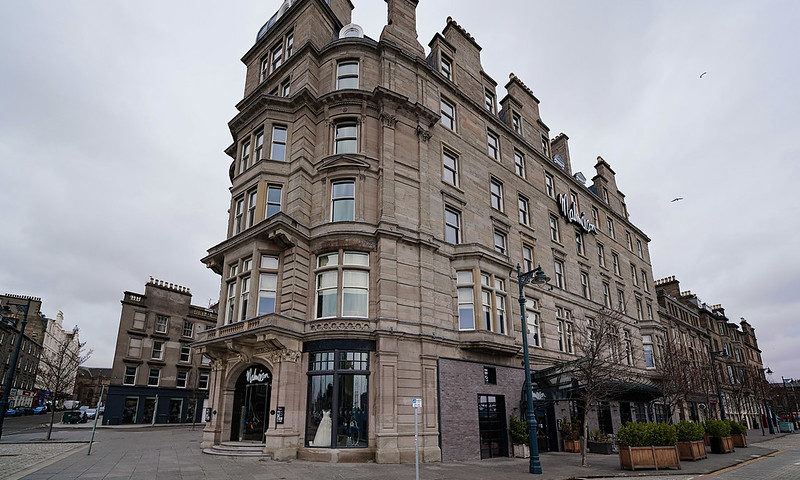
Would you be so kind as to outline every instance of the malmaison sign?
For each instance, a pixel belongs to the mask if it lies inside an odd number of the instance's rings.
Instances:
[[[581,226],[583,230],[589,233],[597,234],[597,230],[596,226],[586,219],[583,213],[578,214],[577,208],[574,203],[570,204],[569,205],[567,196],[564,194],[557,194],[557,200],[560,208],[561,214],[571,222]]]

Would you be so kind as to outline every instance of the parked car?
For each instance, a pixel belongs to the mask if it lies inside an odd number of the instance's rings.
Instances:
[[[93,408],[88,408],[83,412],[87,415],[88,419],[94,419],[97,413],[97,409]]]
[[[33,411],[34,414],[43,414],[47,412],[48,411],[47,406],[40,406],[34,408]]]
[[[6,410],[5,416],[18,416],[22,414],[16,409],[14,408],[10,408]]]
[[[88,419],[88,415],[84,412],[78,411],[65,411],[62,416],[62,423],[69,424],[86,423]]]
[[[33,408],[31,407],[17,407],[17,409],[20,413],[22,415],[30,415],[34,413]]]

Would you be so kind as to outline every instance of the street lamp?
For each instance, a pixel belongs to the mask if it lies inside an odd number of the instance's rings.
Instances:
[[[715,357],[728,358],[728,354],[723,349],[718,351],[710,351],[711,358],[712,364],[712,369],[715,382],[718,399],[720,410],[721,419],[724,420],[726,419],[725,409],[723,401],[723,397],[721,392],[716,366],[714,362]]]
[[[0,320],[11,324],[11,319],[6,316],[10,313],[9,305],[15,306],[17,310],[23,313],[23,317],[19,331],[13,356],[11,361],[2,395],[0,399],[0,439],[2,436],[4,418],[8,407],[10,391],[13,384],[14,376],[23,339],[25,327],[26,327],[31,300],[28,298],[25,304],[10,303],[2,307],[0,311]]]
[[[529,448],[530,452],[529,473],[534,474],[541,474],[542,472],[538,449],[537,434],[537,424],[533,407],[533,401],[527,326],[525,313],[526,309],[526,298],[524,294],[524,288],[527,283],[539,284],[539,285],[547,283],[550,279],[544,272],[540,265],[536,268],[528,272],[523,273],[518,263],[517,268],[519,292],[519,301],[521,312],[524,365],[525,381],[524,388],[526,392],[527,406],[526,419],[529,438]]]
[[[761,376],[759,379],[759,383],[761,391],[762,400],[764,407],[765,418],[767,419],[768,426],[770,434],[774,434],[775,432],[771,415],[766,396],[764,392],[764,381],[766,381],[766,376],[763,376],[763,382]],[[768,368],[758,368],[762,375],[765,373],[771,375],[773,372]],[[764,434],[763,421],[762,423],[762,437]]]

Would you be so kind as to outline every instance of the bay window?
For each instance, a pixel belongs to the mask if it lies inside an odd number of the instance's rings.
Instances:
[[[317,256],[316,288],[317,292],[316,307],[316,318],[323,318],[339,316],[352,317],[369,317],[369,254],[357,252],[339,252]]]
[[[333,182],[331,192],[331,222],[348,221],[354,221],[355,200],[354,181],[352,180]]]

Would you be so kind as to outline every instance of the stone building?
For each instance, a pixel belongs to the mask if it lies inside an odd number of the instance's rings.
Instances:
[[[177,423],[201,420],[201,404],[208,395],[210,360],[190,348],[197,334],[215,325],[216,311],[191,304],[191,294],[188,288],[151,278],[143,293],[124,292],[115,352],[103,421],[104,424],[156,423]]]
[[[76,376],[75,384],[74,399],[80,401],[81,405],[96,406],[100,398],[101,388],[105,384],[107,392],[111,379],[112,368],[86,367],[80,366]]]
[[[661,318],[669,328],[672,344],[685,348],[698,358],[698,365],[704,365],[706,370],[697,372],[697,377],[705,380],[694,396],[695,403],[687,405],[691,418],[719,418],[721,413],[716,383],[719,382],[719,391],[722,395],[722,402],[727,417],[745,424],[750,428],[757,428],[766,420],[760,382],[764,382],[763,364],[754,329],[743,317],[738,325],[726,317],[724,308],[720,305],[708,305],[690,291],[681,291],[679,281],[673,276],[656,281]],[[699,408],[697,413],[692,412],[694,408]]]
[[[79,330],[77,326],[70,330],[63,329],[64,316],[62,311],[58,311],[55,319],[42,316],[41,320],[43,328],[41,332],[42,338],[43,354],[50,358],[52,364],[58,365],[57,357],[63,353],[67,355],[76,356],[80,354],[80,347]],[[61,392],[57,392],[57,396],[61,398],[72,398],[74,393],[75,383],[75,378],[71,376],[66,382]],[[45,377],[42,373],[41,369],[45,367],[43,362],[40,366],[40,371],[37,377],[36,388],[43,392],[49,389],[46,383]]]
[[[28,305],[28,320],[23,337],[9,400],[9,407],[24,406],[24,407],[37,406],[39,396],[36,387],[37,372],[42,349],[41,338],[41,327],[44,316],[40,311],[42,302],[40,298],[6,293],[0,296],[0,350],[0,393],[4,389],[22,322],[23,312],[15,307]]]
[[[575,168],[564,133],[552,137],[533,91],[512,73],[500,97],[496,81],[482,69],[479,43],[450,17],[424,50],[416,38],[416,0],[388,0],[388,22],[378,39],[367,38],[352,20],[349,0],[288,0],[257,34],[255,43],[241,58],[246,67],[244,95],[229,126],[234,141],[228,148],[231,198],[226,239],[211,248],[202,262],[222,277],[217,327],[201,334],[195,346],[212,359],[211,405],[202,443],[205,449],[231,441],[255,441],[276,459],[300,458],[329,461],[411,462],[414,457],[414,415],[411,398],[421,398],[420,454],[423,461],[475,459],[509,454],[508,416],[520,414],[522,390],[520,309],[516,294],[516,263],[527,271],[540,264],[552,278],[552,289],[525,287],[535,367],[542,370],[574,359],[573,330],[604,307],[624,310],[619,333],[627,348],[619,360],[647,377],[639,322],[657,321],[647,235],[631,222],[611,164],[598,156],[590,182]],[[552,400],[538,405],[545,446],[558,448],[557,423],[570,414],[569,402]],[[614,400],[587,416],[592,426],[614,431],[632,408]]]

